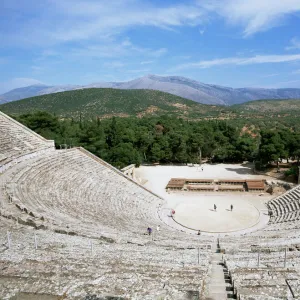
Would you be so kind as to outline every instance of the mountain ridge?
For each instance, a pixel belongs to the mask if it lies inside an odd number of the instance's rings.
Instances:
[[[164,92],[152,90],[140,89],[91,88],[89,88],[42,95],[11,102],[0,105],[0,110],[7,114],[16,115],[25,114],[40,111],[45,111],[54,114],[62,119],[67,118],[81,119],[110,118],[114,116],[123,117],[132,117],[157,116],[168,115],[190,120],[209,119],[216,119],[220,120],[241,118],[282,117],[291,117],[300,116],[300,99],[270,99],[247,102],[230,106],[212,105],[203,104]]]
[[[81,89],[37,96],[7,103],[0,105],[0,110],[7,114],[16,115],[29,113],[37,111],[45,111],[56,115],[62,118],[82,118],[86,119],[101,118],[109,118],[114,116],[125,117],[129,117],[133,116],[140,117],[152,115],[172,115],[187,119],[194,119],[199,117],[212,116],[221,114],[227,109],[222,106],[214,106],[197,103],[197,102],[164,92],[152,90],[131,89],[127,90],[108,88],[90,88],[88,89]]]
[[[265,88],[234,88],[212,84],[208,84],[184,77],[180,76],[161,76],[149,74],[148,75],[124,82],[97,82],[86,85],[59,85],[55,86],[51,85],[34,85],[22,88],[15,89],[4,94],[0,95],[0,104],[18,100],[35,96],[80,89],[93,88],[98,88],[133,89],[138,89],[155,90],[165,92],[204,104],[219,105],[231,105],[243,103],[250,101],[264,99],[291,99],[300,98],[300,89],[294,88],[267,89]]]

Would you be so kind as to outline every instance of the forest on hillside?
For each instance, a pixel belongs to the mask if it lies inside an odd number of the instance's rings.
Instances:
[[[189,121],[170,116],[139,118],[115,118],[90,121],[60,120],[56,117],[45,112],[37,112],[32,114],[23,114],[16,119],[47,139],[54,139],[57,148],[68,146],[69,147],[81,146],[113,165],[120,168],[133,163],[139,165],[143,163],[199,163],[200,151],[203,158],[207,158],[214,162],[230,162],[255,161],[261,166],[284,159],[293,157],[299,160],[300,156],[300,131],[298,119],[288,119],[284,121],[268,120],[255,120],[247,125],[248,120],[232,120],[222,121],[218,120],[202,121]]]
[[[92,120],[98,117],[107,118],[114,116],[128,117],[133,116],[141,117],[147,115],[153,115],[157,116],[169,114],[173,116],[179,116],[188,119],[194,119],[206,116],[216,117],[226,112],[230,113],[226,107],[206,105],[202,104],[164,92],[153,90],[126,90],[106,88],[89,88],[43,95],[15,101],[0,105],[0,109],[5,113],[12,115],[17,115],[41,111],[45,111],[49,113],[54,114],[61,118],[72,118],[75,120],[83,119],[88,120]]]

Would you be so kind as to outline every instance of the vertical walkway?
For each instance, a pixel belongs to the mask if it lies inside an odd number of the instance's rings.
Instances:
[[[227,268],[224,265],[222,261],[222,254],[220,251],[219,245],[214,249],[215,253],[212,254],[211,261],[211,268],[208,281],[207,292],[208,298],[207,296],[206,300],[220,300],[235,299],[233,292],[233,289]]]

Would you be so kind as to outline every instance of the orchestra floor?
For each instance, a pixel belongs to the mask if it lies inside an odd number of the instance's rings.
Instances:
[[[264,178],[268,180],[275,181],[273,178],[253,174],[250,165],[234,164],[219,164],[215,165],[203,164],[203,172],[200,167],[177,166],[142,166],[134,171],[138,181],[145,182],[145,186],[162,197],[168,202],[165,207],[176,210],[173,217],[176,223],[182,225],[183,230],[187,229],[200,230],[203,232],[211,233],[242,232],[253,227],[259,222],[261,226],[268,222],[267,212],[264,203],[274,197],[268,193],[254,192],[242,192],[234,191],[230,192],[190,191],[174,191],[168,192],[165,188],[170,178],[227,179],[259,179]],[[214,203],[218,208],[214,212]],[[233,211],[229,210],[231,205],[233,205]]]

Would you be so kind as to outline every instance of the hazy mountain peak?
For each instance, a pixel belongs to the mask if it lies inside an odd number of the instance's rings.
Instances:
[[[152,74],[147,75],[125,82],[98,82],[83,86],[77,85],[67,85],[49,86],[42,84],[37,84],[23,88],[15,89],[0,96],[0,104],[29,97],[78,89],[89,88],[105,88],[128,89],[143,89],[158,90],[179,96],[201,103],[208,104],[229,105],[262,99],[291,99],[300,98],[300,89],[276,89],[256,88],[252,87],[248,88],[235,88],[203,83],[192,79],[180,76],[163,76]]]

